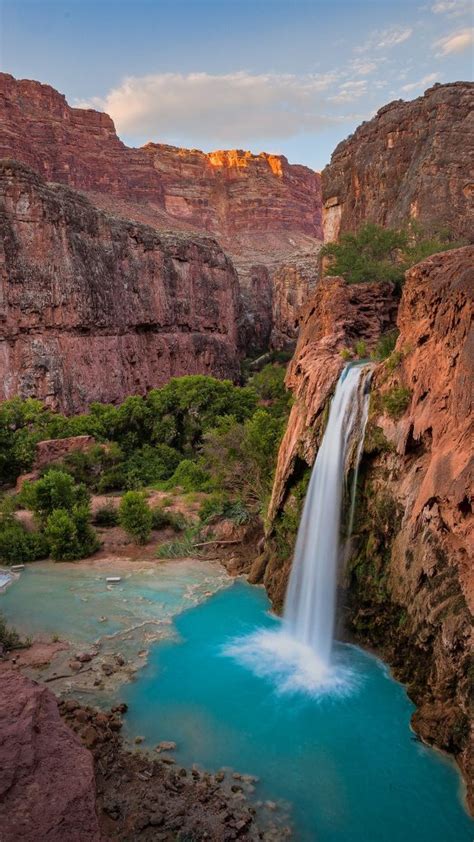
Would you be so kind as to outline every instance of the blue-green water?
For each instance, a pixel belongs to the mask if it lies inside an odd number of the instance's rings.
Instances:
[[[353,646],[339,646],[338,657],[352,673],[354,685],[348,694],[311,697],[300,692],[279,694],[271,676],[261,677],[222,652],[231,637],[251,632],[258,626],[274,628],[276,622],[268,613],[266,594],[239,581],[195,608],[180,615],[175,621],[181,640],[154,644],[148,664],[135,682],[124,687],[122,694],[130,707],[126,722],[130,735],[143,734],[151,745],[161,740],[177,740],[177,758],[186,765],[195,762],[211,770],[226,766],[261,777],[257,797],[291,801],[295,839],[319,842],[472,842],[474,827],[461,804],[460,778],[453,764],[414,740],[408,725],[413,708],[402,686],[393,681],[383,663]]]
[[[131,661],[144,647],[150,650],[148,662],[136,675],[135,682],[122,685],[117,694],[130,704],[125,726],[130,736],[144,735],[151,746],[162,740],[177,740],[177,759],[187,766],[195,762],[211,770],[226,766],[261,778],[254,797],[264,800],[283,800],[292,804],[293,839],[303,842],[473,842],[473,826],[461,803],[461,781],[454,764],[415,741],[408,725],[413,708],[402,686],[393,681],[383,663],[353,646],[338,646],[339,682],[322,696],[308,695],[307,675],[300,671],[300,681],[274,658],[272,646],[280,625],[270,614],[265,592],[239,581],[232,584],[220,566],[190,561],[136,566],[98,563],[29,565],[18,581],[0,595],[0,611],[25,634],[58,634],[84,647],[99,639],[102,651],[121,649]],[[123,577],[119,586],[107,586],[106,576],[117,573]],[[252,635],[255,629],[269,630],[262,646]],[[252,645],[234,644],[242,637]],[[105,694],[100,703],[108,704],[112,699]]]

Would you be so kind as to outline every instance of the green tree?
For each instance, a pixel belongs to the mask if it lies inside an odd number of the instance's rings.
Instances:
[[[89,495],[84,484],[76,485],[71,475],[58,469],[50,469],[36,482],[24,486],[22,497],[27,506],[31,508],[37,516],[40,522],[44,523],[50,514],[56,509],[63,509],[70,512],[76,504],[88,503]]]
[[[339,275],[345,278],[348,283],[357,283],[383,281],[391,281],[399,284],[403,283],[405,271],[416,263],[432,254],[457,247],[463,243],[453,241],[448,232],[443,232],[428,234],[418,225],[411,223],[408,228],[399,230],[379,226],[372,223],[366,223],[355,233],[342,234],[338,242],[326,244],[320,253],[329,259],[329,266],[325,274]]]
[[[78,559],[81,555],[78,537],[78,532],[76,524],[71,514],[64,509],[56,508],[48,517],[46,523],[44,532],[49,545],[51,558],[57,561],[65,561]]]
[[[122,498],[119,507],[119,522],[122,527],[133,539],[137,544],[145,544],[150,537],[152,526],[152,513],[143,494],[137,491],[128,491]]]

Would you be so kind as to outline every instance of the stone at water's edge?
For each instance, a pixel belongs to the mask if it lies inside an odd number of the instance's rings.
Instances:
[[[366,221],[392,227],[404,225],[411,219],[430,229],[448,229],[454,236],[472,240],[474,229],[474,185],[472,170],[474,166],[472,144],[474,105],[474,84],[467,82],[456,82],[430,87],[423,96],[408,102],[399,100],[382,107],[374,118],[362,124],[349,138],[338,145],[322,174],[324,229],[325,241],[335,241],[343,233],[356,231]]]
[[[101,836],[95,809],[95,788],[93,758],[60,718],[55,698],[48,689],[7,668],[0,671],[0,838],[6,842],[20,839],[24,842],[38,842],[46,839],[57,842],[100,842]]]

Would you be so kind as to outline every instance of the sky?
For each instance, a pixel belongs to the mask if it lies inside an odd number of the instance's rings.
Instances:
[[[208,151],[225,148],[239,148],[283,154],[293,163],[302,163],[320,171],[337,145],[386,103],[396,99],[413,99],[434,83],[473,79],[473,0],[287,0],[109,0],[0,0],[0,69],[17,77],[47,82],[66,95],[70,105],[103,109],[113,117],[119,135],[126,144],[137,147],[151,140]]]

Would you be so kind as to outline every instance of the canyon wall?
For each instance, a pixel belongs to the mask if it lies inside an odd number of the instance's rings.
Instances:
[[[86,197],[62,185],[48,185],[25,165],[4,161],[0,164],[0,225],[3,233],[0,251],[0,398],[35,396],[66,412],[81,412],[91,401],[118,402],[129,394],[142,393],[169,380],[172,376],[201,373],[233,378],[238,375],[237,327],[239,308],[237,275],[230,261],[213,238],[184,232],[167,233],[130,221],[113,218],[95,208]]]
[[[322,172],[325,241],[335,241],[341,233],[355,231],[364,222],[397,227],[414,219],[428,229],[448,229],[455,237],[472,241],[474,236],[474,154],[471,140],[474,132],[474,83],[455,82],[430,88],[421,97],[409,102],[398,100],[383,107],[372,120],[363,123],[349,138],[338,145],[331,158],[331,162]]]
[[[474,360],[473,304],[474,284],[474,248],[469,246],[430,257],[407,272],[397,320],[400,332],[394,352],[375,368],[369,418],[360,475],[352,557],[341,581],[345,619],[345,633],[379,650],[393,666],[396,676],[407,683],[410,695],[418,707],[412,720],[415,728],[425,740],[456,754],[470,785],[473,778],[468,766],[472,745],[469,727],[469,655],[472,643],[474,519],[472,515],[473,459],[472,391]],[[339,350],[353,346],[357,339],[365,340],[369,351],[380,332],[390,326],[396,304],[385,284],[346,286],[341,279],[328,278],[319,286],[307,311],[287,381],[296,398],[280,449],[270,512],[271,526],[264,554],[254,562],[250,580],[264,582],[276,606],[281,607],[291,566],[291,554],[282,555],[275,538],[304,467],[313,464],[327,415],[327,406],[343,365]]]
[[[280,324],[288,309],[288,300],[282,287],[273,279],[288,267],[292,285],[299,284],[296,298],[304,299],[316,282],[319,250],[322,238],[321,176],[305,166],[289,164],[285,157],[263,153],[256,155],[240,150],[206,153],[151,142],[139,149],[127,148],[118,138],[112,121],[108,115],[92,110],[70,107],[62,95],[49,86],[28,80],[17,80],[7,74],[0,74],[0,158],[12,158],[27,164],[49,181],[60,182],[87,193],[93,204],[110,213],[163,230],[182,230],[214,234],[234,263],[242,293],[242,305],[239,321],[243,349],[264,348],[273,343],[273,307],[279,311],[279,324],[275,333],[275,343],[278,347],[286,336],[293,342],[296,335],[293,312],[289,313],[290,324]],[[300,262],[312,261],[311,271],[292,276],[293,270]]]

